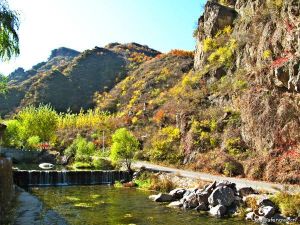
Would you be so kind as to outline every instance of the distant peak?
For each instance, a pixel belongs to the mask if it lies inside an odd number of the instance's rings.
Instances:
[[[81,53],[77,51],[69,48],[64,47],[60,47],[60,48],[52,50],[51,53],[51,54],[48,60],[50,60],[51,59],[59,56],[64,57],[75,57],[79,55]]]

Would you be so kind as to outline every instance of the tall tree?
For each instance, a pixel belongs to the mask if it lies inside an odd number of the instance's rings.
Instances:
[[[135,152],[138,151],[139,147],[139,143],[137,139],[125,128],[121,128],[117,130],[116,130],[114,134],[112,136],[113,143],[111,147],[111,150],[110,157],[114,162],[123,161],[127,167],[128,171],[131,171],[131,165],[134,155]]]
[[[0,0],[0,59],[4,60],[8,60],[15,56],[19,55],[20,50],[19,49],[19,38],[17,32],[19,28],[19,23],[18,14],[14,11],[10,9],[8,4],[7,4],[6,0]]]
[[[0,94],[5,94],[7,91],[7,81],[8,81],[7,77],[3,76],[5,75],[0,74]]]

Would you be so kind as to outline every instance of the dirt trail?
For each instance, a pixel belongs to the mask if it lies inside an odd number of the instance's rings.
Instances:
[[[163,166],[157,165],[147,162],[138,161],[133,164],[136,167],[141,167],[143,166],[150,169],[154,170],[163,171],[180,175],[180,176],[192,178],[199,179],[206,181],[217,181],[228,180],[228,181],[236,183],[237,187],[251,187],[254,189],[258,190],[262,190],[274,193],[275,192],[277,192],[281,190],[285,190],[292,193],[296,192],[300,192],[300,185],[284,185],[276,183],[273,183],[261,181],[255,181],[247,179],[241,178],[235,178],[217,175],[212,175],[207,173],[197,172],[186,170],[171,168]]]

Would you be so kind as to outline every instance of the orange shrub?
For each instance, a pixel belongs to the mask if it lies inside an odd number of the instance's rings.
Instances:
[[[172,50],[168,53],[174,56],[179,56],[190,57],[194,57],[194,51],[188,51],[176,49],[174,49]]]

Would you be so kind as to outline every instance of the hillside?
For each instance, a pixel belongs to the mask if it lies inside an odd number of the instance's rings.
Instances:
[[[0,96],[0,112],[2,116],[13,112],[28,105],[51,104],[57,111],[65,112],[69,109],[77,113],[81,108],[86,109],[94,107],[93,96],[96,91],[110,90],[115,84],[126,76],[127,72],[133,69],[141,63],[160,53],[148,47],[135,43],[125,44],[113,43],[104,48],[95,47],[93,50],[87,50],[81,53],[67,48],[60,48],[52,51],[51,55],[46,62],[42,62],[34,66],[29,71],[19,68],[9,76],[9,88],[6,96]]]
[[[300,146],[299,96],[300,59],[300,8],[298,1],[292,0],[285,1],[214,0],[208,1],[198,21],[198,27],[194,34],[196,41],[196,52],[174,50],[164,54],[136,43],[126,44],[113,43],[106,46],[85,51],[67,63],[47,71],[40,72],[17,85],[10,85],[10,90],[5,98],[0,99],[0,108],[4,113],[32,104],[49,103],[58,111],[87,109],[95,107],[96,111],[90,111],[86,114],[73,115],[69,114],[59,116],[58,126],[54,130],[55,148],[62,153],[79,134],[98,148],[103,144],[102,135],[105,130],[105,148],[111,145],[111,135],[120,127],[127,127],[139,139],[141,150],[135,154],[135,158],[179,166],[199,171],[285,183],[300,184],[299,166]],[[28,141],[24,139],[19,145],[26,145]],[[112,112],[108,114],[101,111]]]
[[[277,182],[300,183],[299,162],[299,100],[299,71],[300,36],[299,5],[297,1],[265,1],[231,0],[229,1],[208,1],[203,15],[199,18],[197,31],[195,33],[197,44],[194,61],[194,69],[190,64],[193,60],[188,56],[180,56],[181,52],[175,56],[171,53],[159,56],[143,64],[109,92],[98,96],[98,107],[103,110],[110,110],[127,119],[127,124],[143,144],[143,151],[139,153],[138,158],[174,164],[182,164],[192,169],[234,176],[240,176]]]

